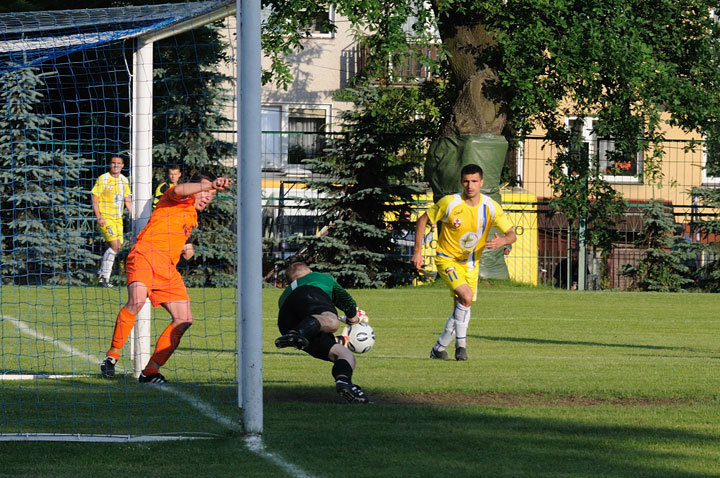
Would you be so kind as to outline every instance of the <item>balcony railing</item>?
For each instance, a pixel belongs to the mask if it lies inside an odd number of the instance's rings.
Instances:
[[[439,59],[439,49],[436,45],[429,47],[417,47],[417,55],[403,56],[399,55],[393,59],[387,61],[385,77],[390,84],[406,84],[431,79],[434,75],[431,67],[424,63],[419,59],[422,57],[436,61]],[[370,52],[365,46],[359,46],[357,50],[357,71],[362,72],[370,66]]]

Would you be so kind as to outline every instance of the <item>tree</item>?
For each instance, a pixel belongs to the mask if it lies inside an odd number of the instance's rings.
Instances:
[[[85,193],[78,185],[78,180],[88,161],[56,149],[49,125],[60,120],[37,110],[43,99],[44,77],[48,75],[39,73],[37,68],[25,67],[4,73],[0,86],[0,202],[2,253],[0,259],[3,281],[22,284],[60,283],[71,284],[84,284],[90,274],[86,271],[99,258],[86,249],[86,242],[80,232],[80,224],[84,216],[91,214]]]
[[[400,0],[390,3],[374,0],[360,3],[347,0],[317,4],[308,0],[269,0],[263,3],[274,11],[263,27],[264,51],[272,58],[281,82],[288,78],[278,66],[289,51],[302,46],[303,28],[322,9],[332,4],[338,13],[347,17],[368,38],[367,45],[375,50],[371,58],[381,62],[401,51],[411,55],[413,45],[429,43],[437,33],[445,49],[449,80],[456,93],[452,114],[445,121],[442,132],[445,136],[489,133],[498,134],[531,129],[538,124],[551,133],[564,130],[563,115],[577,112],[596,113],[603,122],[601,136],[614,136],[626,152],[645,145],[638,143],[638,133],[653,142],[660,134],[660,112],[667,111],[672,124],[691,130],[708,126],[719,116],[720,94],[715,86],[719,77],[716,48],[720,29],[712,14],[717,2],[698,0],[659,0],[651,5],[641,0],[464,0],[432,1],[430,10],[422,0]],[[411,38],[401,26],[411,17],[416,18]]]
[[[222,107],[232,102],[226,99],[231,92],[232,79],[220,73],[222,63],[230,61],[228,45],[222,39],[217,25],[209,25],[154,43],[154,135],[153,158],[156,182],[162,182],[166,166],[171,164],[183,166],[185,178],[198,171],[210,171],[217,175],[232,176],[227,160],[235,155],[231,142],[220,140],[216,133],[231,123],[222,113]],[[90,63],[97,65],[97,70],[89,71],[72,64],[55,65],[61,72],[56,83],[57,90],[65,89],[60,97],[76,99],[77,116],[68,115],[63,121],[78,121],[78,127],[68,127],[65,140],[86,144],[91,138],[107,148],[107,153],[99,156],[102,169],[108,154],[126,153],[122,150],[129,142],[128,132],[130,125],[128,91],[117,87],[117,82],[126,82],[127,52],[110,46],[91,62],[87,61],[88,52],[84,51],[69,55],[81,64]],[[226,192],[199,217],[200,227],[193,234],[196,255],[191,261],[203,267],[182,268],[188,286],[231,284],[234,278],[235,225],[226,218],[235,216],[232,192]],[[34,11],[82,8],[96,8],[154,4],[181,3],[185,0],[91,0],[75,6],[58,0],[14,0],[0,7],[0,11]],[[100,65],[105,65],[123,79],[100,77],[106,73]],[[80,88],[79,84],[94,84],[94,88]],[[58,109],[63,107],[62,102],[55,102]],[[114,115],[115,121],[107,121],[107,117]]]
[[[710,292],[720,292],[720,260],[716,260],[720,255],[720,242],[716,241],[720,233],[720,218],[716,215],[701,216],[692,224],[696,232],[700,233],[704,239],[708,241],[702,247],[706,253],[715,259],[706,263],[698,272],[698,285],[703,291]],[[693,196],[698,198],[701,204],[707,208],[717,210],[720,206],[720,189],[714,188],[694,188],[692,192]]]
[[[153,73],[155,78],[153,163],[156,183],[164,182],[165,168],[169,165],[181,165],[188,177],[196,172],[211,172],[218,176],[230,177],[234,175],[233,168],[224,160],[234,156],[234,144],[217,137],[216,132],[226,129],[232,123],[223,114],[222,107],[231,103],[229,85],[233,85],[233,79],[220,73],[222,63],[231,61],[227,54],[228,46],[222,39],[217,26],[206,26],[162,41],[155,45],[156,67]],[[224,192],[199,216],[199,228],[192,233],[191,242],[195,243],[195,256],[191,261],[203,265],[183,271],[187,286],[201,286],[205,285],[230,286],[235,279],[235,223],[227,219],[235,217],[235,205],[230,192]]]
[[[539,126],[560,151],[572,148],[564,119],[569,116],[596,117],[596,137],[611,138],[621,155],[634,155],[643,150],[643,181],[662,184],[661,162],[664,121],[687,131],[705,131],[720,119],[720,72],[717,51],[720,28],[713,14],[718,2],[699,0],[659,0],[650,4],[641,0],[431,0],[429,9],[423,0],[399,0],[394,2],[341,0],[318,5],[308,0],[269,0],[264,3],[273,10],[263,29],[264,51],[274,61],[264,79],[274,77],[279,84],[287,84],[289,76],[282,59],[295,48],[301,48],[306,26],[322,8],[332,5],[337,13],[347,17],[371,52],[368,56],[374,63],[368,71],[377,77],[397,55],[410,55],[439,37],[443,48],[441,72],[454,94],[449,114],[445,115],[434,144],[442,144],[443,148],[431,148],[425,172],[437,196],[447,193],[458,184],[459,164],[439,172],[435,165],[448,163],[433,156],[438,152],[465,160],[463,151],[453,153],[450,147],[465,148],[469,137],[494,143],[499,135],[511,140]],[[595,197],[595,204],[615,204],[616,197],[607,183],[591,169],[596,158],[586,157],[589,178],[554,179],[556,204],[570,207],[564,213],[594,206],[577,202]],[[554,163],[555,173],[571,169],[571,155],[559,155]],[[606,221],[597,231],[597,240],[606,243],[613,225]],[[590,194],[572,197],[571,191],[580,183]],[[507,160],[500,147],[489,159],[502,162]],[[412,34],[403,25],[410,19]],[[604,191],[611,193],[597,203]]]
[[[302,237],[297,240],[303,248],[303,255],[313,260],[316,270],[330,272],[346,287],[383,287],[409,283],[413,276],[410,263],[400,255],[400,248],[394,241],[394,231],[412,226],[402,213],[413,208],[414,196],[422,190],[412,182],[413,172],[419,167],[423,152],[423,135],[436,121],[436,110],[422,100],[428,93],[417,87],[401,88],[382,86],[370,86],[341,92],[343,99],[354,102],[354,108],[340,113],[344,134],[338,138],[329,140],[324,157],[304,160],[313,169],[313,177],[308,183],[309,188],[319,191],[319,198],[306,201],[308,208],[320,210],[328,233],[317,237]]]
[[[629,153],[646,149],[662,140],[661,113],[668,113],[669,123],[690,130],[706,128],[717,120],[720,110],[720,92],[716,86],[720,77],[716,47],[720,29],[712,14],[717,2],[698,0],[659,0],[651,5],[641,0],[510,0],[464,0],[432,1],[429,10],[421,0],[400,0],[390,3],[374,0],[360,3],[348,0],[319,4],[306,0],[268,0],[264,4],[273,10],[263,29],[264,51],[270,58],[279,84],[288,82],[287,69],[283,69],[283,57],[295,48],[301,48],[306,28],[319,10],[332,4],[339,14],[347,16],[372,51],[371,59],[381,64],[399,53],[410,54],[438,34],[444,48],[448,80],[456,94],[451,114],[445,119],[440,135],[503,134],[509,136],[541,126],[554,141],[565,128],[563,116],[595,114],[600,120],[598,135],[615,138],[619,149]],[[402,26],[409,18],[415,18],[412,36]]]
[[[674,292],[680,291],[694,285],[690,270],[687,263],[693,259],[699,251],[696,244],[686,243],[674,235],[674,224],[671,216],[666,210],[662,203],[653,200],[643,212],[644,223],[642,232],[635,244],[644,250],[644,259],[640,260],[637,265],[632,266],[628,264],[623,265],[621,273],[632,279],[632,286],[637,289],[645,291]]]

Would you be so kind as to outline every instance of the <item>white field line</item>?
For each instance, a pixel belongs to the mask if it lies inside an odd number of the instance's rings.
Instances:
[[[76,378],[81,377],[88,377],[88,375],[65,375],[43,374],[2,374],[0,377],[0,381],[13,381],[24,380],[47,379]]]
[[[296,466],[286,461],[274,453],[267,451],[260,436],[256,435],[248,435],[245,439],[246,446],[253,452],[280,467],[293,476],[299,478],[310,478],[313,476],[306,473]]]
[[[196,408],[199,412],[223,426],[235,432],[243,432],[242,426],[234,420],[219,413],[212,405],[173,387],[164,384],[159,386],[165,391],[171,393]],[[299,478],[308,478],[312,477],[298,467],[286,461],[278,455],[267,451],[259,435],[248,435],[245,439],[246,446],[253,453],[280,467],[293,476]],[[25,334],[50,343],[73,355],[85,358],[89,363],[100,363],[101,359],[97,356],[84,353],[65,343],[47,336],[36,331],[25,323],[15,318],[5,315],[0,317],[14,325],[19,330]]]
[[[53,338],[36,331],[24,322],[13,317],[5,315],[3,315],[1,319],[8,321],[24,334],[49,343],[72,355],[83,358],[89,362],[98,364],[103,360],[98,356],[91,355],[80,351],[71,346]]]

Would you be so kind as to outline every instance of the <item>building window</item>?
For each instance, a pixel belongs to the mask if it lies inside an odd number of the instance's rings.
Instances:
[[[616,183],[640,183],[639,177],[642,172],[642,151],[635,154],[624,152],[616,149],[616,141],[612,138],[598,137],[596,130],[599,119],[588,117],[584,118],[570,117],[566,119],[566,126],[570,129],[576,131],[581,141],[581,147],[590,159],[591,165],[597,167],[599,172],[606,181]]]
[[[263,169],[272,170],[281,170],[283,166],[283,158],[282,113],[282,106],[267,106],[263,105],[261,109],[261,128],[262,132],[261,149],[261,157]]]
[[[290,168],[300,173],[304,168],[302,160],[309,158],[314,158],[322,155],[325,147],[325,132],[330,121],[331,105],[262,105],[262,153],[263,169],[267,170],[288,172]]]
[[[327,122],[325,109],[302,108],[290,108],[288,115],[288,164],[301,164],[302,160],[308,158],[314,158],[322,155],[325,144],[325,137],[321,133],[325,131],[325,126]]]
[[[318,13],[312,21],[308,28],[310,32],[309,38],[334,38],[334,32],[330,25],[334,25],[335,18],[334,7],[331,6],[324,10]]]

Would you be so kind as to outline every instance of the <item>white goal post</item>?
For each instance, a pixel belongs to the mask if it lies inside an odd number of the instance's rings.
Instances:
[[[214,335],[196,340],[207,364],[207,383],[229,391],[217,402],[235,410],[235,384],[237,391],[237,406],[242,408],[243,431],[251,436],[263,433],[262,295],[261,123],[257,120],[261,115],[261,6],[259,0],[208,0],[187,3],[39,12],[22,12],[0,15],[0,77],[17,70],[29,77],[34,70],[58,68],[55,59],[62,58],[65,75],[59,75],[48,100],[69,102],[82,96],[64,97],[63,80],[75,90],[111,91],[100,111],[79,108],[82,114],[92,110],[93,120],[68,115],[68,133],[46,149],[62,149],[57,144],[81,144],[80,123],[96,121],[109,129],[120,130],[116,124],[104,124],[106,110],[123,120],[121,132],[105,135],[122,146],[122,155],[129,149],[132,199],[132,234],[135,238],[147,224],[153,209],[153,117],[158,121],[163,94],[153,90],[155,62],[165,55],[158,41],[216,22],[232,15],[236,16],[236,39],[222,37],[224,42],[230,41],[236,55],[236,72],[224,73],[224,81],[235,80],[236,129],[234,133],[237,144],[235,162],[237,182],[235,259],[236,289],[217,287],[229,295],[235,294],[236,302],[226,300],[221,306],[208,308],[208,315],[216,314],[214,325],[222,332],[222,319],[235,322],[236,342],[213,348]],[[16,374],[25,383],[46,379],[71,381],[79,377],[88,398],[81,403],[100,412],[100,420],[90,413],[81,432],[66,433],[62,427],[34,428],[30,419],[13,421],[11,426],[0,423],[0,440],[106,441],[175,439],[186,430],[188,439],[195,429],[163,430],[156,434],[147,424],[154,425],[157,414],[145,422],[127,419],[128,434],[118,433],[113,420],[114,393],[125,393],[126,377],[138,376],[152,355],[151,309],[149,299],[138,314],[129,343],[133,365],[109,381],[107,373],[101,376],[99,365],[107,339],[106,334],[122,293],[116,288],[113,295],[89,282],[75,282],[64,290],[68,312],[56,312],[55,292],[48,286],[48,298],[29,304],[38,310],[33,323],[21,316],[25,299],[8,303],[0,317],[0,326],[12,326],[12,334],[0,334],[0,340],[16,340],[7,355],[20,358],[12,368],[4,363],[0,376]],[[196,395],[182,389],[197,385],[193,369],[181,371],[185,379],[153,392],[164,397],[171,395],[192,405],[222,428],[238,431],[237,419],[227,419]],[[104,57],[115,60],[121,79],[105,83],[102,68],[84,73],[83,78],[93,78],[80,85],[73,83],[73,62],[94,63],[91,52],[109,45],[122,47]],[[232,245],[228,245],[220,260],[227,269],[225,285],[232,281]],[[20,384],[11,390],[19,397],[11,405],[19,410],[28,402],[22,398],[32,389]],[[121,154],[115,144],[98,150],[88,161],[97,165],[105,154]],[[90,222],[90,240],[75,247],[75,254],[100,244],[95,239],[95,222]],[[61,350],[63,362],[57,370],[71,369],[67,374],[54,373],[53,355],[46,353],[48,349]],[[218,157],[226,175],[234,152],[226,147]],[[182,406],[168,411],[184,427],[188,421]],[[82,311],[68,310],[76,304],[70,298],[74,292],[83,297]],[[23,353],[28,341],[41,344],[32,356]],[[226,361],[236,361],[237,366],[219,367],[214,362],[219,356]],[[43,412],[55,402],[38,398],[37,408]],[[27,282],[28,289],[44,292],[42,278],[36,283]],[[107,137],[93,138],[82,147],[90,150]],[[102,422],[108,415],[109,433],[94,425]],[[62,333],[69,337],[59,336],[56,316],[62,317]],[[144,393],[135,379],[130,393]],[[159,139],[166,129],[160,129],[155,139],[161,148],[166,144]],[[74,213],[73,220],[88,221],[83,213]],[[167,401],[157,400],[151,406],[167,408]],[[57,392],[48,385],[42,384],[51,398]],[[88,188],[81,191],[83,204],[90,192]],[[204,106],[195,109],[205,114],[212,109]],[[55,410],[57,416],[74,418],[73,412],[63,415]],[[5,397],[0,392],[0,406],[6,406]],[[95,291],[90,299],[86,301],[86,290]],[[5,299],[0,283],[0,304]],[[235,198],[226,197],[225,208]],[[204,96],[196,95],[203,99],[212,97],[204,90]],[[62,406],[73,406],[74,400],[70,400]],[[126,55],[132,53],[132,66]],[[66,122],[52,118],[65,127]],[[226,209],[224,218],[233,214]],[[76,367],[74,360],[83,362]],[[94,308],[88,311],[87,302]]]
[[[238,405],[243,408],[244,424],[247,433],[262,433],[262,287],[261,211],[260,124],[256,121],[242,121],[243,118],[260,118],[261,112],[260,3],[252,0],[237,0],[235,5],[229,4],[213,12],[138,37],[134,57],[132,147],[134,209],[133,232],[134,237],[145,227],[152,211],[152,154],[153,42],[216,21],[236,12],[242,12],[237,22],[238,59],[237,64],[237,169],[238,187],[237,232],[238,270],[237,287],[238,379]],[[134,335],[134,368],[137,377],[150,357],[150,306],[149,299],[138,315]]]

